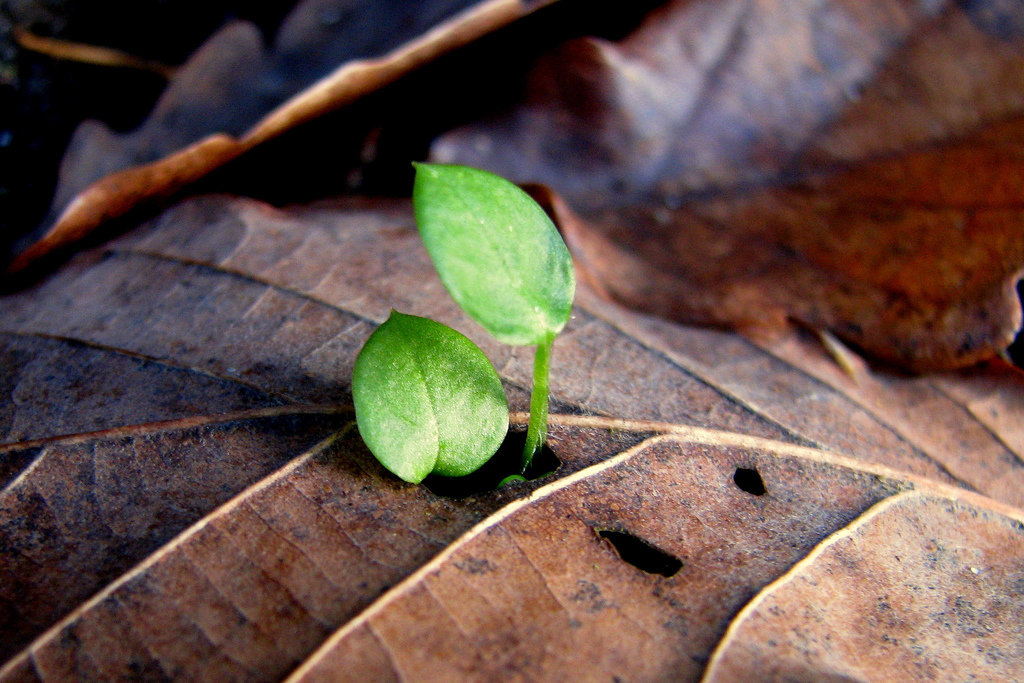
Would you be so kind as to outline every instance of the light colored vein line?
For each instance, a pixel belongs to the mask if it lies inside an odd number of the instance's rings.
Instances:
[[[386,639],[368,619],[365,625],[368,631],[384,652],[399,680],[409,680],[408,675],[403,672],[392,648],[388,643]],[[312,658],[307,658],[303,665],[290,675],[287,681],[292,681],[304,675],[304,672],[308,670],[307,666],[312,660]]]
[[[461,624],[454,616],[446,604],[435,592],[431,586],[429,581],[424,581],[422,586],[429,597],[446,616],[466,642],[471,644],[475,639],[470,633],[465,630]]]
[[[270,475],[243,490],[225,503],[193,524],[130,570],[98,592],[40,635],[26,648],[0,668],[0,680],[12,674],[16,667],[33,652],[40,650],[60,637],[60,633],[131,581],[146,573],[151,568],[182,548],[213,521],[226,516],[250,497],[286,479],[317,456],[333,447],[354,427],[355,423],[350,421],[345,427],[323,440]]]
[[[80,338],[48,333],[35,330],[26,331],[20,330],[0,330],[0,334],[8,336],[28,339],[35,338],[65,343],[74,346],[78,346],[106,353],[113,354],[152,364],[169,369],[191,373],[223,382],[245,387],[259,393],[285,401],[295,401],[294,397],[285,395],[236,377],[219,375],[206,370],[172,362],[165,358],[160,358],[135,351]]]
[[[819,557],[844,539],[853,537],[867,524],[890,509],[908,500],[925,498],[922,492],[908,491],[891,496],[876,503],[845,526],[837,530],[818,543],[813,549],[773,581],[759,590],[754,596],[731,620],[725,632],[718,641],[705,669],[705,673],[711,670],[723,656],[723,651],[733,639],[747,617],[756,611],[783,586],[795,580],[808,568],[814,565]]]
[[[970,490],[977,491],[978,489],[967,481],[958,476],[935,454],[921,447],[912,440],[895,424],[887,420],[871,405],[855,396],[851,396],[773,352],[773,351],[741,336],[748,345],[765,353],[821,387],[830,394],[837,395],[846,401],[862,410],[869,418],[899,441],[907,445],[921,458],[930,463],[953,481]],[[971,414],[972,421],[977,419]]]
[[[774,427],[801,445],[824,449],[829,447],[790,427],[776,419],[759,411],[759,409],[741,396],[708,377],[702,376],[696,368],[687,365],[673,354],[662,349],[625,329],[604,311],[592,307],[594,302],[585,300],[587,295],[580,291],[577,296],[579,310],[622,334],[630,341],[679,371],[687,377],[721,396],[727,403],[737,407],[766,424]]]
[[[20,488],[24,487],[30,479],[35,469],[40,466],[46,452],[45,450],[41,450],[25,468],[0,491],[0,496],[5,497],[9,495],[14,495],[13,492]],[[5,452],[0,448],[0,456]]]
[[[208,415],[203,415],[130,425],[100,430],[48,437],[0,445],[0,456],[9,452],[57,444],[64,445],[73,445],[96,440],[121,438],[225,424],[232,422],[294,416],[335,415],[340,416],[353,414],[353,408],[345,406],[287,405],[289,406],[275,406]]]
[[[1017,452],[1013,446],[1005,440],[1005,438],[997,428],[990,426],[966,404],[953,394],[949,392],[942,381],[937,382],[933,380],[928,384],[969,415],[971,419],[977,423],[996,441],[1006,450],[1019,465],[1024,465],[1024,454]]]
[[[319,660],[325,658],[333,648],[357,629],[364,626],[372,628],[372,620],[401,598],[404,593],[449,562],[468,542],[486,532],[525,507],[571,485],[577,481],[613,467],[632,457],[638,446],[537,490],[525,497],[513,502],[479,523],[443,550],[430,561],[391,589],[329,637],[287,680],[291,682],[299,680],[306,672],[314,668]],[[523,413],[516,415],[521,420]]]
[[[755,406],[741,396],[708,378],[700,376],[694,368],[687,367],[682,360],[623,328],[616,322],[600,311],[600,304],[598,310],[592,311],[588,308],[587,312],[632,339],[643,348],[660,357],[695,380],[707,386],[718,393],[729,402],[741,407],[757,418],[780,429],[783,433],[791,436],[798,444],[824,450],[832,450],[831,446],[820,442],[795,430],[778,420],[763,413]],[[824,389],[827,393],[835,395],[864,411],[866,415],[894,438],[910,447],[913,452],[966,489],[977,491],[975,487],[953,474],[944,463],[909,440],[893,426],[878,416],[872,409],[797,366],[746,338],[741,335],[736,337],[751,348],[767,355]]]
[[[944,498],[958,500],[991,510],[1024,524],[1024,511],[973,492],[923,477],[821,450],[765,438],[745,435],[732,432],[682,425],[596,416],[553,415],[549,418],[552,423],[569,426],[662,433],[610,458],[537,489],[530,494],[509,504],[470,529],[431,560],[392,588],[362,612],[329,637],[287,681],[296,681],[343,640],[400,599],[405,592],[450,561],[469,541],[495,527],[524,508],[573,485],[582,480],[597,476],[628,461],[648,448],[661,444],[695,444],[750,449],[772,457],[791,457],[838,467],[885,479],[906,481],[919,489]],[[526,413],[515,413],[512,417],[519,422],[529,419]]]
[[[514,533],[503,527],[497,527],[507,538],[525,560],[531,569],[537,576],[543,585],[545,590],[559,607],[565,614],[567,618],[572,618],[572,612],[559,598],[552,589],[548,581],[545,573],[539,568],[531,557],[517,540]]]
[[[623,431],[656,433],[669,437],[678,437],[682,443],[689,443],[754,450],[776,457],[793,457],[842,468],[887,479],[907,481],[918,488],[932,491],[944,497],[958,498],[1013,518],[1024,520],[1024,510],[990,498],[976,491],[945,483],[920,475],[857,459],[830,451],[722,430],[661,422],[579,415],[550,415],[549,423],[567,426],[601,428]],[[517,423],[528,419],[528,413],[515,413],[511,415]],[[630,452],[660,437],[655,437],[634,447]],[[577,476],[582,470],[569,476]]]

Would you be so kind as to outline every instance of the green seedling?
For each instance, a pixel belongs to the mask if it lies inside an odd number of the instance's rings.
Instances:
[[[569,320],[575,288],[572,260],[566,245],[544,210],[527,193],[503,178],[481,170],[459,166],[417,164],[413,200],[420,235],[446,289],[465,312],[500,342],[512,345],[536,345],[530,415],[522,466],[524,472],[545,442],[547,426],[550,352],[555,338]]]
[[[427,475],[462,476],[474,472],[494,454],[506,436],[509,420],[507,401],[499,378],[492,364],[475,344],[457,331],[431,320],[392,311],[391,315],[368,339],[355,362],[352,387],[358,429],[369,449],[385,467],[405,481],[419,484]]]

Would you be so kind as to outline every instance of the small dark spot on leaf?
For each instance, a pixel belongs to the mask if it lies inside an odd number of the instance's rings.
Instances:
[[[485,558],[468,557],[464,561],[456,562],[455,567],[460,570],[470,574],[483,574],[492,572],[496,569],[491,562]]]
[[[132,680],[149,681],[169,681],[174,680],[164,673],[157,662],[153,660],[143,659],[138,656],[133,656],[128,663],[128,670],[131,674]]]
[[[589,612],[595,613],[613,606],[603,598],[599,585],[592,582],[581,579],[577,581],[577,591],[569,598],[574,602],[585,604]]]
[[[762,478],[756,469],[748,468],[737,468],[734,474],[733,479],[736,485],[743,491],[756,496],[762,496],[767,492]]]
[[[625,562],[634,566],[642,571],[667,577],[673,576],[682,568],[683,564],[679,559],[657,548],[640,538],[628,532],[610,529],[595,529],[597,535],[611,544],[618,556]]]

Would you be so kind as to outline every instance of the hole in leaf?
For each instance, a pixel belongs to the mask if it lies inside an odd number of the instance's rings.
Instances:
[[[596,529],[597,535],[611,544],[619,558],[644,572],[669,577],[673,576],[682,568],[683,564],[679,559],[657,548],[640,538],[627,532],[613,529]]]
[[[747,493],[757,496],[762,496],[767,492],[762,478],[756,469],[748,468],[737,468],[733,477],[735,484],[742,490]]]
[[[430,475],[421,483],[437,495],[458,499],[481,493],[492,491],[507,477],[520,474],[522,455],[526,439],[526,431],[510,431],[494,456],[477,471],[464,477],[448,477],[437,475]],[[561,466],[561,461],[546,444],[540,453],[536,455],[525,473],[524,478],[529,481],[542,478],[554,473]]]

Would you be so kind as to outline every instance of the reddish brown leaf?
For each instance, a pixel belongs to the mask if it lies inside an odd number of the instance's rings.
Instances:
[[[433,150],[437,159],[481,166],[523,182],[540,182],[560,193],[583,221],[562,214],[581,262],[609,296],[641,309],[681,320],[732,326],[777,329],[791,319],[829,330],[881,359],[916,370],[964,366],[992,356],[1007,347],[1022,320],[1014,286],[1024,265],[1021,218],[1024,207],[1024,32],[1015,6],[1003,2],[720,3],[679,1],[669,4],[620,45],[587,39],[570,44],[536,68],[526,103],[498,122],[473,124],[442,139]]]
[[[1014,418],[1024,415],[1024,373],[1000,360],[985,367],[945,374],[906,377],[868,369],[862,362],[853,376],[822,352],[820,341],[797,329],[774,339],[754,342],[765,354],[750,353],[750,344],[724,334],[705,338],[661,320],[626,314],[623,310],[582,292],[586,308],[614,321],[621,330],[707,380],[761,414],[782,424],[811,443],[945,481],[952,481],[1021,507],[1019,468],[1022,464],[1022,421]]]

